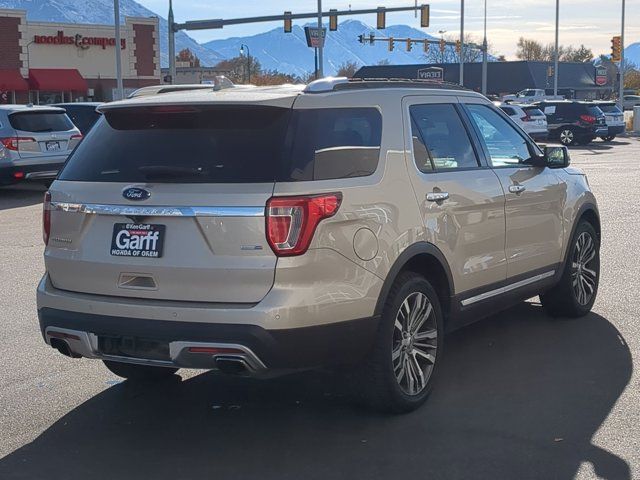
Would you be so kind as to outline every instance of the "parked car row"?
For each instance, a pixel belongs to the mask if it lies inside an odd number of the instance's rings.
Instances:
[[[54,179],[69,155],[101,115],[95,110],[100,103],[71,103],[46,106],[22,105],[0,105],[0,185],[12,184],[25,180],[39,181],[49,183]]]
[[[535,140],[556,140],[566,146],[588,144],[596,138],[600,138],[604,141],[610,141],[625,131],[624,115],[614,101],[593,102],[589,101],[546,100],[530,104],[522,104],[504,103],[499,106],[513,121],[519,125]]]

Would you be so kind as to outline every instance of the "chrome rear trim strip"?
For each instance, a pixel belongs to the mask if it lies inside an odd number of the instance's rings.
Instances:
[[[30,180],[37,179],[55,179],[59,171],[55,170],[53,171],[47,171],[31,172],[26,174],[25,178]]]
[[[141,206],[119,205],[97,204],[85,204],[61,202],[51,202],[51,209],[60,211],[102,215],[127,216],[140,216],[145,217],[150,216],[173,217],[264,217],[265,207],[253,206],[188,206],[184,207],[172,206]]]
[[[552,276],[555,274],[555,269],[535,276],[501,287],[478,295],[467,298],[461,301],[461,305],[465,306],[490,298],[516,289],[539,281]]]

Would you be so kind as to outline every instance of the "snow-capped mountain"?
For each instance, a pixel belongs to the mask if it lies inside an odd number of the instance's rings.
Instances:
[[[114,24],[113,0],[0,0],[0,8],[27,10],[27,21],[40,21],[74,23],[101,24]],[[162,66],[168,65],[168,28],[166,19],[139,4],[133,0],[120,0],[121,18],[124,23],[124,16],[153,17],[159,17],[160,31],[161,62]],[[176,52],[184,48],[188,48],[199,57],[204,65],[213,65],[222,59],[215,51],[205,48],[183,32],[178,32],[176,36]]]
[[[635,65],[640,68],[640,42],[630,44],[630,45],[624,49],[625,54],[625,60]]]
[[[417,29],[404,25],[389,26],[386,30],[378,30],[358,20],[347,20],[340,23],[337,31],[329,32],[325,47],[325,74],[335,74],[340,66],[346,62],[354,62],[360,65],[373,65],[385,60],[393,64],[410,64],[424,62],[424,52],[421,45],[414,45],[412,51],[407,52],[405,43],[396,42],[394,52],[389,52],[387,43],[381,42],[370,45],[367,40],[364,45],[358,42],[358,36],[362,34],[366,36],[372,32],[378,37],[410,38],[421,39],[426,38],[434,40],[435,38]],[[251,55],[259,61],[263,69],[301,75],[314,71],[314,50],[307,46],[303,27],[295,25],[291,33],[285,33],[281,27],[262,33],[245,37],[236,37],[208,42],[203,44],[225,58],[237,57],[241,44],[246,44],[249,48]]]

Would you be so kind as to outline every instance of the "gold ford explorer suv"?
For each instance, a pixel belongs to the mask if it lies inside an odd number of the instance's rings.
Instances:
[[[101,359],[112,372],[125,378],[147,380],[171,375],[179,368],[213,369],[226,373],[260,376],[316,367],[340,367],[355,372],[359,392],[374,408],[401,413],[418,407],[429,394],[441,362],[444,333],[537,295],[550,315],[578,317],[588,313],[596,298],[599,276],[600,225],[596,203],[583,172],[570,167],[566,147],[539,147],[484,96],[452,86],[418,81],[354,81],[327,78],[303,87],[290,86],[169,93],[101,105],[102,117],[72,155],[44,199],[45,274],[37,291],[39,321],[45,341],[67,356]]]

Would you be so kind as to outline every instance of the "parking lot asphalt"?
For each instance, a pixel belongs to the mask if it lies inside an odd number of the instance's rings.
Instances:
[[[625,138],[571,149],[572,164],[585,170],[599,202],[603,232],[600,292],[592,313],[584,319],[554,320],[545,315],[536,299],[449,335],[440,376],[428,404],[414,413],[389,417],[359,409],[352,401],[345,380],[324,372],[299,374],[268,381],[214,376],[210,373],[186,372],[153,386],[132,386],[109,373],[100,362],[65,358],[43,343],[38,328],[34,291],[43,271],[41,229],[41,187],[0,188],[0,479],[185,479],[200,478],[233,479],[535,479],[640,478],[640,376],[632,367],[640,358],[640,259],[638,243],[640,236],[640,138]]]

